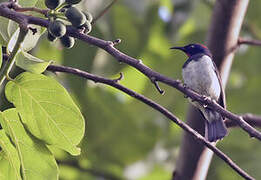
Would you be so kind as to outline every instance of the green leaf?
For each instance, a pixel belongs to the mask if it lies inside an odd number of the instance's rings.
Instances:
[[[7,29],[9,37],[11,37],[15,32],[18,28],[19,27],[17,23],[11,20],[9,20],[8,27]]]
[[[64,88],[52,78],[42,75],[25,72],[16,77],[14,81],[10,81],[6,86],[6,90],[5,91],[7,99],[15,105],[22,119],[22,121],[33,135],[46,142],[47,144],[55,146],[65,150],[73,155],[80,155],[80,148],[76,147],[80,142],[84,135],[85,123],[84,119],[80,111]]]
[[[45,30],[45,29],[39,26],[34,25],[30,25],[30,28],[34,29],[36,32],[37,33],[33,33],[32,30],[29,30],[22,44],[21,45],[21,50],[27,52],[34,48],[36,45],[40,37]],[[13,34],[9,41],[8,42],[7,48],[8,52],[12,52],[13,48],[14,47],[18,37],[19,33],[19,27]]]
[[[24,180],[46,180],[46,179],[50,180],[54,180],[58,179],[58,167],[55,161],[54,157],[49,150],[42,141],[38,140],[27,132],[26,131],[21,122],[18,113],[16,109],[12,108],[0,113],[0,121],[7,134],[10,136],[15,146],[19,156],[21,164],[21,173]]]
[[[17,180],[21,180],[20,171],[20,163],[18,154],[15,148],[11,143],[4,130],[2,128],[0,131],[0,145],[2,149],[1,153],[0,154],[0,170],[1,168],[0,175],[0,179]]]
[[[27,52],[34,48],[36,45],[40,37],[43,33],[45,30],[46,29],[40,26],[32,25],[30,25],[30,28],[34,29],[35,31],[36,29],[36,33],[32,33],[34,32],[31,30],[29,30],[29,31],[25,38],[21,48],[22,48],[23,51]]]
[[[13,35],[11,37],[8,42],[7,47],[7,52],[9,53],[13,52],[12,51],[15,46],[15,44],[18,38],[19,33],[19,29],[17,29]]]
[[[39,0],[29,0],[31,1],[25,0],[19,0],[19,5],[21,5],[23,7],[34,7],[34,6],[37,2]]]
[[[1,32],[0,35],[0,44],[2,45],[6,45],[6,42],[1,35]]]
[[[8,31],[7,32],[9,20],[7,18],[1,17],[0,18],[0,30],[1,40],[1,44],[6,45],[6,42],[9,40]]]
[[[52,61],[47,62],[32,55],[23,51],[21,51],[17,54],[16,59],[16,65],[21,68],[27,71],[37,74],[39,74],[45,71],[48,66]]]

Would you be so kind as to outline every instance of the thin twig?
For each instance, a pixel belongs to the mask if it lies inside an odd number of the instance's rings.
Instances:
[[[261,127],[261,116],[256,115],[248,113],[248,114],[241,115],[241,116],[246,122],[252,126],[259,127]],[[229,120],[226,120],[225,122],[227,127],[236,127],[239,125],[233,121]]]
[[[113,0],[110,4],[103,9],[96,17],[94,17],[93,21],[91,23],[93,26],[96,22],[96,21],[102,17],[114,4],[115,2],[116,4],[117,0]]]
[[[241,37],[238,39],[238,45],[243,45],[241,44],[250,45],[257,46],[261,46],[261,40],[249,39],[245,39]]]
[[[79,33],[75,28],[71,26],[67,26],[67,33],[68,35],[79,39],[90,44],[97,46],[105,50],[119,61],[130,65],[134,67],[145,75],[150,79],[154,77],[158,81],[162,82],[171,86],[186,94],[193,99],[205,104],[219,112],[224,116],[229,118],[229,117],[238,122],[243,118],[225,110],[216,103],[212,101],[204,101],[204,98],[193,91],[188,89],[184,89],[183,84],[177,81],[173,80],[154,71],[148,67],[142,64],[141,61],[126,55],[118,50],[113,46],[114,44],[107,41]],[[107,79],[101,78],[101,82],[110,85],[123,91],[133,97],[156,109],[181,127],[186,131],[193,135],[197,140],[203,143],[214,152],[228,164],[237,172],[242,176],[247,179],[253,179],[241,169],[234,165],[233,161],[219,150],[214,147],[195,131],[178,119],[167,110],[161,106],[150,100],[141,95],[139,95],[131,90],[127,89],[119,84]],[[26,15],[18,12],[13,11],[9,9],[8,3],[0,3],[0,16],[2,16],[13,20],[20,24],[20,25],[26,23],[38,25],[45,27],[47,27],[50,22],[44,19]],[[258,133],[260,133],[256,130],[243,121],[242,121],[245,128],[249,134],[253,135],[257,138],[261,139]],[[89,74],[89,79],[98,80],[92,76],[94,75]],[[76,72],[81,73],[77,69]]]
[[[228,111],[222,107],[214,101],[210,100],[206,100],[203,96],[200,95],[188,88],[184,88],[184,85],[179,81],[174,80],[159,73],[151,69],[147,66],[143,64],[140,60],[134,58],[127,55],[115,48],[113,42],[104,40],[94,37],[80,33],[77,29],[71,26],[67,26],[67,35],[76,38],[85,42],[92,45],[102,48],[114,57],[119,61],[127,64],[135,68],[145,75],[150,79],[155,78],[155,80],[166,84],[175,88],[189,97],[194,100],[207,105],[214,110],[219,112],[223,116],[235,121],[251,136],[261,140],[261,133],[244,121],[242,117],[232,113]],[[19,24],[23,24],[25,21],[30,24],[33,24],[45,27],[48,27],[49,21],[38,17],[30,16],[17,12],[13,11],[8,8],[7,3],[0,3],[0,16],[2,16],[11,19]]]
[[[163,95],[165,91],[160,88],[158,83],[155,78],[152,78],[151,80],[152,82],[155,86],[159,93]]]
[[[114,80],[109,79],[105,78],[95,75],[89,73],[78,69],[69,67],[53,65],[49,65],[47,69],[48,70],[54,72],[63,72],[71,74],[87,79],[91,80],[97,83],[99,83],[106,84],[115,88],[142,102],[146,104],[156,110],[178,125],[187,132],[200,142],[202,143],[210,149],[218,156],[223,160],[232,168],[239,174],[246,179],[253,180],[255,179],[249,175],[243,170],[234,163],[230,158],[217,148],[214,146],[198,133],[186,124],[180,120],[169,111],[167,109],[148,98],[129,89],[121,85]]]

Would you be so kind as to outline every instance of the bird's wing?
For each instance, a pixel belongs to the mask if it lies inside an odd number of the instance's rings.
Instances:
[[[217,75],[221,90],[220,95],[218,102],[222,107],[226,109],[226,103],[225,94],[221,79],[218,69],[214,61],[213,62],[214,66],[215,70],[214,68],[216,75]]]

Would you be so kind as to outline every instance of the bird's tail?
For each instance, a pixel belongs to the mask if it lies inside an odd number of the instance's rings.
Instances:
[[[208,141],[213,142],[223,138],[223,137],[227,135],[228,132],[226,127],[224,123],[223,117],[217,112],[209,109],[207,108],[204,109],[205,112],[203,113],[206,119],[207,119],[205,125],[205,137]]]

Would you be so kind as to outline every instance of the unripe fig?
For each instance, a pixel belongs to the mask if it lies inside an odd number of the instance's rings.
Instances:
[[[90,14],[92,13],[87,12],[83,12],[86,18],[86,20],[90,22],[91,23],[93,19],[92,15]]]
[[[81,2],[81,0],[66,0],[64,1],[68,4],[77,4]]]
[[[65,15],[69,21],[70,21],[72,25],[76,27],[80,27],[82,25],[86,22],[86,18],[84,14],[76,8],[75,7],[71,7],[66,11]]]
[[[75,39],[72,37],[66,35],[60,38],[61,43],[64,47],[70,49],[68,48],[72,48],[75,42]]]
[[[63,22],[59,21],[60,20],[56,20],[52,22],[50,22],[48,29],[48,30],[52,36],[59,38],[60,37],[64,36],[66,33],[66,27]]]
[[[54,9],[58,7],[62,2],[62,0],[45,0],[45,4],[47,8],[52,9]]]
[[[50,32],[48,32],[47,37],[48,40],[52,42],[56,40],[57,38],[50,34]]]

